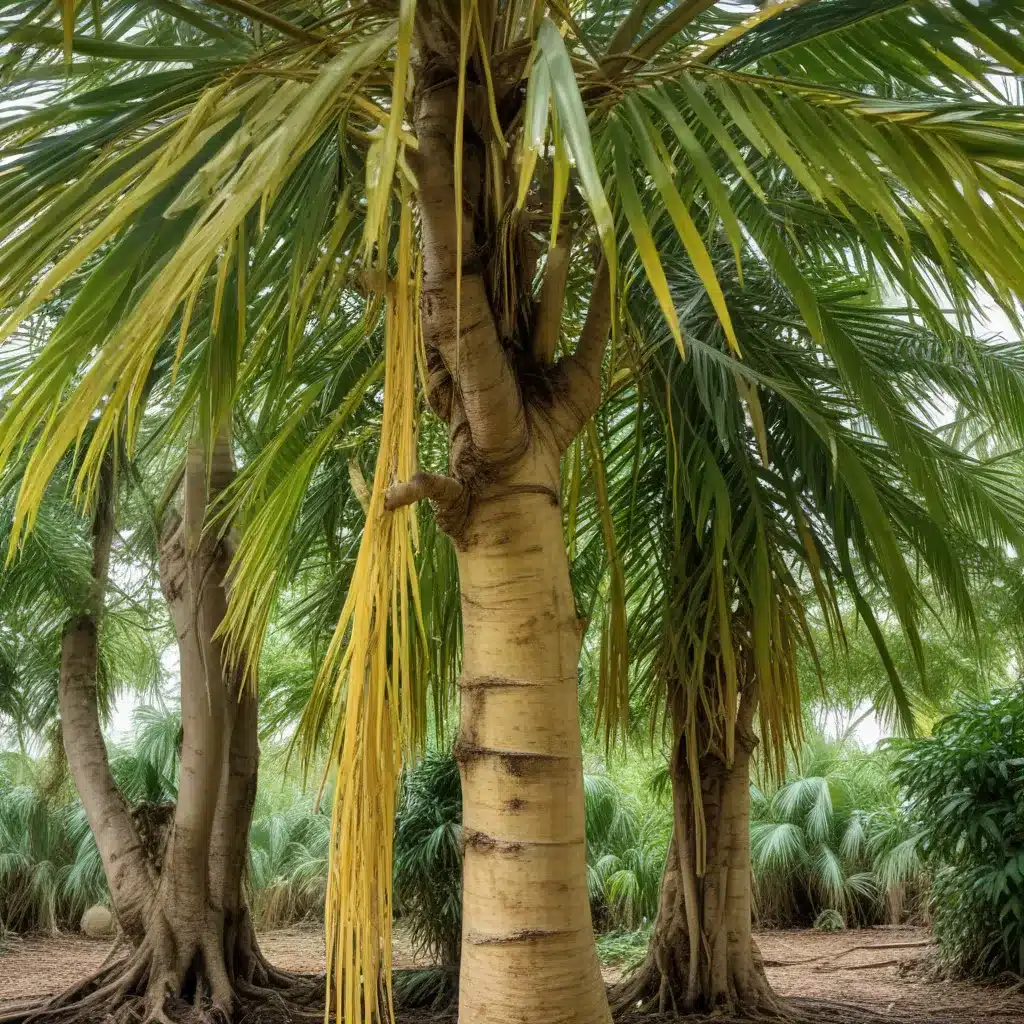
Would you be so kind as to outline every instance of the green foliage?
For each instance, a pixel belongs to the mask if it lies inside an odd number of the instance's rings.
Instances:
[[[780,926],[815,923],[825,911],[835,911],[845,924],[894,923],[915,907],[925,880],[915,835],[910,831],[889,781],[885,757],[844,752],[842,746],[818,741],[805,746],[795,772],[775,787],[752,787],[751,816],[751,849],[756,911],[762,925]]]
[[[156,803],[174,801],[177,796],[177,779],[180,748],[181,715],[176,711],[142,705],[135,710],[133,718],[135,730],[132,744],[129,748],[115,753],[111,761],[112,774],[126,800],[133,805],[145,801]]]
[[[641,792],[627,792],[606,774],[587,774],[584,778],[585,813],[588,850],[588,885],[595,926],[598,930],[633,931],[654,920],[657,912],[661,881],[671,829],[671,813],[664,802]]]
[[[330,825],[330,816],[326,813],[317,811],[308,797],[285,809],[277,810],[254,820],[250,831],[249,880],[252,913],[258,928],[273,928],[301,920],[322,918],[326,886]]]
[[[32,537],[26,538],[11,561],[0,564],[0,738],[24,744],[32,735],[57,738],[58,684],[62,633],[69,620],[83,611],[91,583],[92,553],[83,518],[67,498],[65,480],[54,480],[42,505]],[[159,654],[165,639],[166,610],[151,599],[158,588],[155,573],[141,558],[134,538],[130,544],[118,541],[111,556],[122,582],[109,593],[101,630],[96,693],[101,719],[108,720],[117,697],[131,691],[153,698],[158,697],[163,676]],[[8,550],[17,471],[0,478],[0,549]],[[137,533],[137,518],[124,516],[121,524],[126,533]]]
[[[1016,629],[1019,619],[1011,589],[990,578],[984,581],[984,592],[975,598],[976,636],[949,630],[948,616],[925,616],[920,633],[925,675],[918,678],[913,649],[892,615],[879,616],[880,632],[900,678],[917,684],[910,695],[918,727],[924,729],[951,709],[953,700],[968,695],[979,699],[996,686],[1010,684],[1017,645]],[[854,722],[866,713],[875,715],[889,733],[902,734],[888,673],[875,641],[859,621],[846,622],[843,643],[834,643],[814,606],[807,610],[815,649],[802,648],[798,657],[803,706],[807,727],[812,732],[821,730],[829,720]],[[823,693],[822,680],[827,680],[827,692]],[[876,611],[882,602],[876,598]]]
[[[19,755],[1,754],[0,759],[0,931],[38,931],[54,934],[62,927],[75,926],[85,909],[103,898],[106,888],[95,845],[78,804],[55,808],[51,807],[35,766]]]
[[[815,919],[813,926],[815,930],[825,932],[836,932],[844,930],[846,926],[845,920],[843,916],[839,911],[830,908],[822,911]]]
[[[922,849],[936,870],[933,893],[933,924],[941,961],[952,974],[991,975],[1007,970],[1024,974],[1024,693],[1018,688],[985,701],[973,703],[941,720],[930,738],[898,742],[894,776],[904,789],[911,816],[922,837]]]
[[[614,931],[598,935],[597,940],[598,955],[602,963],[619,967],[625,974],[638,966],[647,954],[652,927],[648,924],[631,931]]]
[[[408,927],[416,949],[443,966],[458,965],[461,946],[462,909],[461,904],[461,850],[462,808],[461,785],[457,762],[449,753],[431,752],[404,773],[395,826],[394,864],[394,896],[396,910]]]

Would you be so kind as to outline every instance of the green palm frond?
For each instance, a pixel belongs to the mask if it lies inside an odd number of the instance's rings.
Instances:
[[[410,470],[420,402],[411,371],[401,389],[403,439],[379,447],[382,367],[401,344],[411,368],[415,329],[382,330],[387,278],[406,290],[414,279],[417,239],[407,210],[417,185],[407,92],[414,52],[439,24],[441,70],[459,89],[457,192],[470,135],[489,167],[478,206],[490,241],[479,253],[502,324],[517,324],[540,281],[519,279],[506,243],[525,221],[544,239],[559,236],[554,211],[574,228],[565,333],[571,342],[602,249],[621,312],[611,393],[598,423],[609,500],[573,499],[579,600],[611,625],[605,659],[665,692],[731,754],[736,695],[755,675],[760,685],[760,727],[777,769],[800,734],[796,650],[812,642],[804,607],[810,589],[838,635],[840,600],[853,600],[888,670],[893,712],[912,730],[917,689],[897,668],[877,608],[891,610],[922,678],[927,601],[921,573],[964,632],[975,629],[970,577],[1020,543],[1020,490],[1010,462],[965,456],[937,432],[933,406],[943,393],[1024,440],[1024,393],[1012,353],[981,349],[971,336],[980,303],[991,298],[1015,324],[1024,282],[1024,122],[1012,79],[1020,70],[1019,5],[825,0],[772,4],[753,16],[726,3],[481,8],[458,24],[435,5],[281,7],[234,2],[117,0],[88,7],[16,4],[0,16],[5,101],[0,134],[8,159],[0,175],[0,334],[32,354],[4,375],[0,472],[18,470],[9,549],[26,548],[44,520],[47,490],[75,452],[73,493],[86,504],[112,441],[131,459],[148,443],[173,445],[193,425],[209,440],[232,418],[252,455],[221,511],[239,533],[226,644],[254,666],[274,612],[314,608],[312,649],[343,669],[348,619],[328,593],[353,579],[352,554],[364,522],[358,496],[343,481],[351,460],[390,476],[395,449]],[[441,716],[458,663],[459,621],[439,585],[429,598],[439,653],[416,661],[402,737],[422,737],[428,715]],[[337,719],[347,676],[326,672],[311,689],[310,744]],[[411,593],[425,563],[408,556],[398,588],[383,578],[375,594]],[[418,525],[409,514],[391,538],[403,556]],[[423,680],[429,668],[443,681],[431,712]],[[644,700],[620,691],[606,705],[625,713]],[[397,750],[377,792],[389,792],[402,754]],[[323,559],[304,593],[297,573]],[[372,707],[382,708],[385,682],[375,677]],[[342,626],[327,649],[330,611]],[[442,583],[455,574],[447,552]],[[387,652],[385,627],[372,639]]]

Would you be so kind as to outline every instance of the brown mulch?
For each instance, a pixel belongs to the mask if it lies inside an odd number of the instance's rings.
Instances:
[[[827,934],[810,931],[764,932],[756,936],[771,984],[787,999],[795,1018],[810,1024],[1024,1024],[1024,992],[1007,987],[934,981],[928,968],[930,951],[922,928],[856,930]],[[7,941],[0,952],[0,1014],[25,1001],[55,994],[100,966],[109,944],[70,934],[57,937],[25,937]],[[283,970],[314,973],[324,970],[323,936],[317,927],[294,927],[266,933],[259,940],[269,959]],[[245,1008],[238,1018],[246,1024],[296,1024],[286,1007],[264,1004]],[[455,1013],[439,1015],[428,1010],[404,1010],[399,1015],[399,1024],[440,1024],[457,1019]],[[413,954],[408,938],[397,933],[393,960],[396,969],[424,966]],[[679,1018],[626,1013],[616,1018],[617,1024],[659,1024]],[[618,971],[608,969],[606,980],[615,981]],[[726,1024],[722,1016],[705,1020]],[[703,1018],[689,1017],[690,1024],[698,1024]]]

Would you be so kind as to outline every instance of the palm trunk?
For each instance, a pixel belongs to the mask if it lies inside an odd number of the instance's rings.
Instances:
[[[750,1017],[779,1011],[779,1004],[767,980],[752,932],[752,896],[749,827],[749,762],[757,740],[752,729],[757,687],[749,686],[742,695],[735,730],[735,754],[730,764],[716,751],[701,756],[699,774],[706,836],[704,872],[698,876],[693,796],[681,723],[675,722],[676,747],[670,768],[675,826],[663,878],[658,913],[645,962],[613,993],[613,1004],[622,1007],[639,1005],[658,1012],[718,1012]]]
[[[429,497],[458,550],[464,640],[461,723],[457,752],[463,783],[465,856],[459,1024],[605,1024],[611,1019],[596,953],[587,892],[581,753],[577,701],[577,673],[580,639],[559,510],[560,457],[599,403],[601,366],[611,318],[609,275],[599,266],[585,326],[575,352],[551,366],[562,311],[559,261],[551,261],[552,281],[524,325],[523,302],[497,296],[495,281],[519,274],[512,291],[529,298],[534,266],[526,257],[509,266],[503,254],[528,251],[525,223],[513,218],[506,226],[512,238],[498,230],[488,196],[488,157],[468,118],[462,144],[462,239],[456,236],[454,150],[459,105],[450,47],[434,38],[444,25],[419,21],[421,50],[415,107],[417,195],[422,235],[421,315],[430,378],[429,403],[449,427],[449,478],[424,473],[389,490],[388,508]],[[504,182],[505,194],[514,194],[515,182]]]
[[[580,640],[559,511],[547,494],[527,492],[480,497],[459,555],[464,633],[461,725],[457,751],[462,775],[465,843],[460,1024],[500,1024],[524,1021],[558,1024],[590,1024],[610,1020],[596,954],[587,892],[580,735],[577,706],[577,668]]]
[[[220,540],[203,530],[210,499],[231,480],[230,446],[222,437],[215,448],[208,475],[203,451],[190,450],[185,476],[185,510],[165,530],[159,549],[161,582],[178,638],[183,731],[178,797],[164,847],[155,858],[145,855],[126,803],[110,776],[95,703],[95,620],[77,621],[65,636],[62,702],[69,758],[101,850],[116,909],[134,947],[127,959],[107,965],[48,1006],[91,1020],[126,1009],[124,1003],[138,1000],[148,1021],[167,1021],[165,1006],[178,999],[210,1004],[222,1019],[230,1019],[238,995],[265,1000],[283,994],[304,1001],[322,996],[322,987],[277,972],[260,954],[244,897],[243,883],[259,756],[256,693],[242,685],[242,672],[227,667],[217,631],[225,615],[228,554]],[[113,525],[112,505],[102,503],[97,514],[97,579],[103,578]]]
[[[68,622],[62,635],[59,692],[62,736],[70,770],[101,857],[115,914],[125,934],[131,939],[140,940],[155,884],[127,803],[112,776],[100,722],[97,693],[98,637],[107,583],[110,552],[115,527],[116,495],[112,458],[107,457],[102,468],[92,532],[93,556],[91,592],[86,610]]]

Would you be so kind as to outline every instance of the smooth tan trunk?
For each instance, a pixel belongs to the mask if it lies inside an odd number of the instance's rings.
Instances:
[[[462,772],[465,846],[460,1024],[596,1024],[610,1019],[596,955],[586,884],[581,749],[577,705],[577,669],[580,641],[558,506],[545,493],[523,492],[477,501],[459,556],[464,636],[461,726],[457,752]]]
[[[448,13],[419,17],[414,125],[419,145],[414,155],[423,252],[420,314],[427,353],[428,400],[449,431],[449,475],[419,474],[389,491],[389,508],[427,497],[458,551],[464,640],[460,739],[456,751],[462,773],[464,829],[463,924],[459,1019],[462,1024],[606,1024],[611,1019],[596,954],[588,900],[577,676],[580,638],[559,509],[560,457],[599,405],[602,358],[611,323],[611,287],[604,264],[597,268],[588,314],[573,354],[551,364],[564,296],[564,274],[554,264],[540,304],[505,301],[531,295],[534,263],[524,223],[516,219],[495,223],[486,149],[475,131],[457,132],[459,72],[452,73]],[[456,234],[455,146],[461,151],[462,241]],[[510,245],[518,259],[507,263]]]

